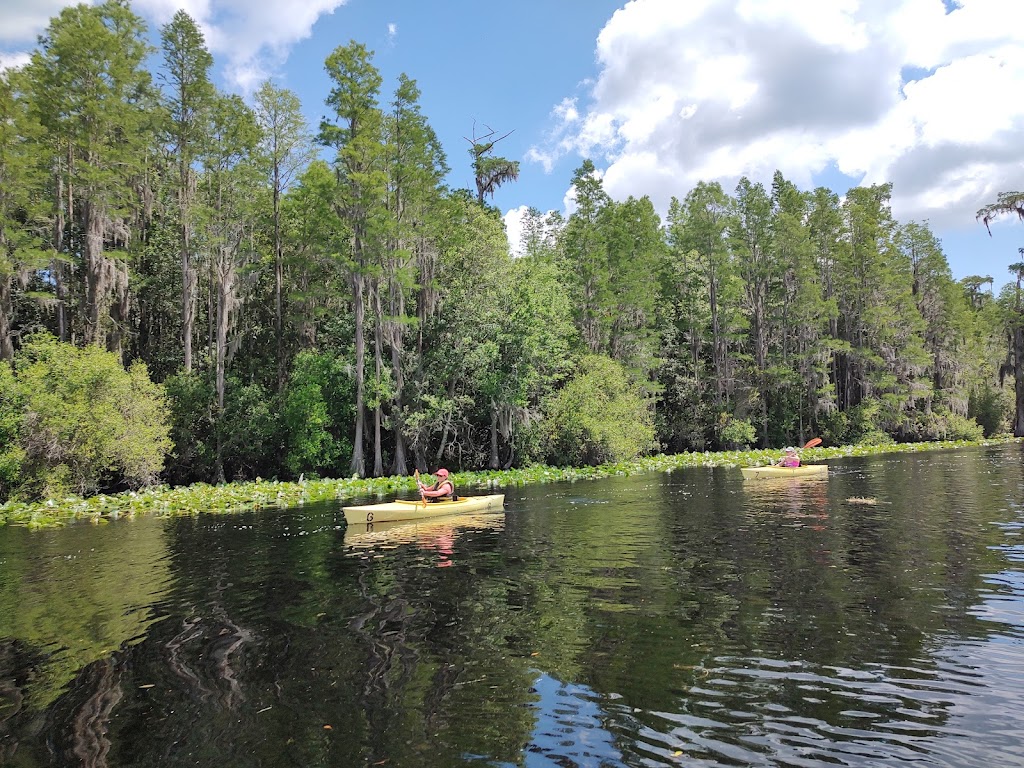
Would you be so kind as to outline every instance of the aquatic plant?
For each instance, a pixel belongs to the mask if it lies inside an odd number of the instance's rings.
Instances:
[[[376,478],[344,478],[284,482],[264,480],[217,485],[200,484],[178,487],[165,486],[118,494],[102,494],[85,498],[70,496],[33,503],[9,503],[0,505],[0,525],[8,523],[37,528],[47,528],[84,520],[98,523],[145,514],[173,516],[236,512],[265,508],[287,508],[320,502],[372,497],[385,498],[398,494],[415,495],[415,480],[408,475]],[[686,467],[737,467],[766,465],[780,457],[778,449],[756,449],[652,456],[629,461],[582,467],[558,467],[535,465],[513,470],[488,470],[458,473],[456,478],[458,489],[488,489],[554,482],[572,482],[653,472],[667,472]],[[852,445],[806,449],[802,451],[803,461],[810,462],[847,457],[953,449],[1022,441],[1016,438],[1006,436],[980,441],[965,440],[881,445]]]

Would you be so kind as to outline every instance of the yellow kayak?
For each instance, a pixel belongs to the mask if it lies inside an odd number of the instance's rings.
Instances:
[[[756,480],[786,478],[807,477],[823,478],[827,476],[828,468],[827,464],[810,464],[796,467],[769,466],[755,467],[746,467],[740,468],[744,479]]]
[[[503,509],[504,493],[484,496],[462,497],[455,501],[444,501],[424,503],[420,500],[396,500],[392,502],[369,505],[343,507],[346,522],[350,524],[382,522],[401,520],[411,520],[448,515],[491,510],[499,510]]]

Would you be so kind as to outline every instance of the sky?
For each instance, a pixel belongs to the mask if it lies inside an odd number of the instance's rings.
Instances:
[[[1017,0],[521,0],[512,4],[459,0],[134,0],[131,8],[148,22],[155,44],[160,28],[181,7],[200,24],[216,63],[218,86],[249,97],[265,78],[296,92],[314,129],[325,114],[324,100],[332,86],[322,65],[332,50],[353,40],[368,46],[384,79],[382,101],[389,101],[400,72],[418,81],[423,111],[448,153],[450,186],[473,188],[469,140],[494,132],[496,154],[521,161],[519,180],[500,189],[492,201],[503,211],[511,241],[518,238],[520,213],[528,207],[571,213],[570,179],[584,159],[592,159],[613,199],[648,195],[663,216],[673,195],[681,199],[699,181],[718,181],[730,193],[743,175],[769,186],[776,168],[803,190],[825,185],[841,195],[854,185],[892,182],[892,211],[900,222],[927,222],[940,239],[955,278],[978,274],[993,276],[996,290],[1011,279],[1007,269],[1024,245],[1024,222],[1008,217],[992,226],[992,237],[976,219],[976,211],[1003,191],[1024,190],[1024,2]],[[67,3],[57,0],[0,0],[0,66],[22,63],[51,18]]]

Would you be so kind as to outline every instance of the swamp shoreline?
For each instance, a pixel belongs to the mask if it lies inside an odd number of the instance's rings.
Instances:
[[[391,476],[378,478],[346,478],[293,481],[258,480],[220,485],[198,484],[179,487],[158,486],[142,490],[85,497],[69,496],[37,502],[8,502],[0,506],[0,526],[11,524],[37,529],[53,528],[79,521],[99,523],[142,515],[183,516],[204,513],[230,513],[270,507],[286,508],[327,501],[340,501],[369,496],[386,497],[402,492],[415,492],[416,486],[413,476]],[[551,482],[587,480],[651,472],[664,472],[686,467],[736,467],[765,465],[780,457],[781,449],[759,449],[660,455],[590,467],[557,467],[534,465],[520,469],[470,471],[454,473],[458,489],[488,489]],[[964,448],[1021,442],[1024,438],[994,437],[978,441],[965,440],[828,447],[819,447],[802,451],[803,462],[814,462],[837,458]]]

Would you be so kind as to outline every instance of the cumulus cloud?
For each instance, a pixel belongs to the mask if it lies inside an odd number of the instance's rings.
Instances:
[[[26,65],[30,60],[30,56],[27,52],[12,54],[7,54],[0,52],[0,71],[8,69],[15,69]]]
[[[283,3],[264,0],[134,0],[133,7],[139,13],[152,19],[159,25],[166,23],[180,7],[184,9],[201,27],[211,52],[220,60],[226,61],[226,75],[228,80],[244,92],[251,92],[279,66],[283,63],[292,47],[297,43],[311,36],[314,24],[325,14],[331,14],[347,0],[305,0],[301,3]]]
[[[979,201],[993,199],[999,190],[1019,188],[1024,137],[1024,103],[1016,97],[1024,80],[1024,3],[1014,0],[821,0],[632,0],[610,18],[597,39],[598,75],[585,96],[566,99],[552,109],[553,129],[547,141],[529,150],[526,158],[550,169],[565,155],[589,156],[605,168],[605,189],[615,198],[648,193],[664,211],[671,195],[683,196],[698,180],[719,180],[729,189],[741,175],[768,182],[776,168],[804,187],[812,186],[823,172],[837,170],[864,183],[894,182],[893,210],[901,218],[927,218],[937,224],[972,224]]]
[[[347,0],[306,0],[300,3],[284,3],[265,0],[133,0],[132,9],[157,27],[167,23],[180,8],[198,23],[204,34],[208,48],[225,67],[225,75],[230,85],[244,92],[251,92],[281,65],[294,45],[310,36],[317,20],[342,6]],[[7,0],[0,0],[0,43],[9,49],[13,46],[31,47],[50,21],[65,6],[72,4],[64,0],[34,0],[30,3]]]
[[[523,249],[523,223],[528,211],[528,206],[524,205],[511,209],[504,214],[503,218],[507,237],[512,255],[517,257],[522,255]]]
[[[30,45],[34,43],[37,35],[45,29],[51,17],[58,15],[64,6],[71,4],[64,0],[34,0],[27,2],[20,0],[0,0],[0,45]]]

